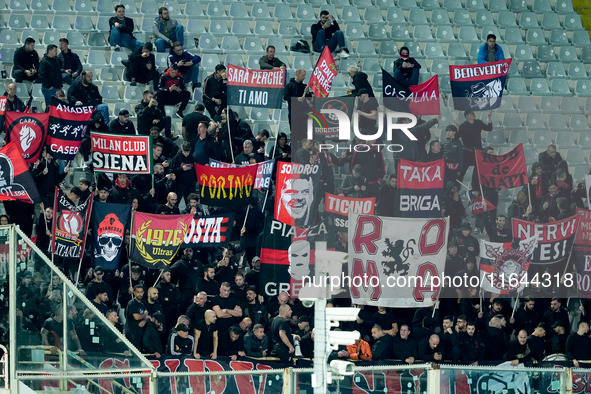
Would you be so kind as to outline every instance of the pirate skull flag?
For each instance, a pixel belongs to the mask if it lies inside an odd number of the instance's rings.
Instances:
[[[130,216],[131,208],[128,204],[99,203],[93,205],[93,217],[94,261],[94,266],[100,266],[107,270],[116,270],[119,266],[119,261],[121,253],[121,248],[124,243],[125,230],[128,225]]]

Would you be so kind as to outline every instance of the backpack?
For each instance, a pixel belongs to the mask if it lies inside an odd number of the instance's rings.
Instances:
[[[308,42],[305,40],[301,39],[297,41],[290,47],[291,51],[305,53],[310,53],[310,48]]]

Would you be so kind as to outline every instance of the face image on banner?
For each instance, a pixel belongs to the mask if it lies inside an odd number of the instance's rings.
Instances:
[[[277,177],[277,186],[275,200],[275,219],[287,224],[305,227],[311,223],[315,187],[312,175],[318,173],[318,165],[306,165],[279,162],[278,166]]]

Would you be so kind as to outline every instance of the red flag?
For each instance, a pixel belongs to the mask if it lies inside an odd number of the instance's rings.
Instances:
[[[486,210],[483,203],[483,197],[481,197],[483,196],[473,197],[470,206],[471,213],[472,215],[476,215],[484,212],[489,211],[496,209],[496,206],[489,201],[485,198],[484,199],[486,203]]]
[[[37,160],[42,150],[44,145],[48,127],[49,117],[49,113],[28,113],[7,111],[5,114],[5,124],[7,136],[6,138],[7,142],[13,140],[16,144],[23,157],[28,164],[33,163]]]
[[[328,97],[331,89],[333,79],[338,73],[334,59],[331,52],[327,46],[326,46],[316,65],[308,84],[309,86],[317,97]]]
[[[0,96],[0,116],[4,115],[4,114],[6,110],[7,97],[6,96],[2,96],[1,98]]]
[[[528,176],[523,145],[520,143],[516,148],[502,155],[494,155],[485,153],[481,150],[475,150],[476,160],[478,168],[479,180],[482,186],[499,189],[514,188],[528,184]]]
[[[409,108],[411,113],[417,115],[440,115],[439,88],[438,75],[435,75],[427,81],[418,85],[413,85],[409,87],[411,92]]]
[[[31,203],[36,203],[40,202],[40,197],[38,191],[28,167],[25,161],[22,157],[15,143],[10,143],[0,150],[0,200],[16,200]]]
[[[246,203],[251,196],[256,177],[257,169],[257,165],[233,168],[217,168],[196,164],[195,167],[200,188],[200,199],[203,204],[217,206],[235,206]]]

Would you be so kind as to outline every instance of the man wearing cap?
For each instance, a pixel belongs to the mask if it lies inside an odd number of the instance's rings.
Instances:
[[[111,307],[113,300],[113,293],[112,288],[110,284],[104,281],[104,270],[102,266],[97,266],[93,269],[90,269],[88,273],[92,272],[93,279],[88,283],[86,290],[86,294],[87,298],[92,299],[96,296],[98,290],[102,290],[106,291],[107,295],[107,299],[104,303],[109,307]]]
[[[571,334],[567,339],[566,344],[566,355],[567,359],[572,360],[573,366],[579,368],[580,366],[579,362],[582,360],[587,360],[591,359],[590,349],[591,351],[591,340],[588,336],[589,330],[589,323],[585,321],[580,321],[578,325],[578,329],[576,333]]]
[[[189,334],[189,328],[184,324],[179,324],[176,328],[176,333],[173,334],[170,339],[169,350],[171,355],[191,355],[194,348],[195,341],[193,336]]]
[[[191,97],[190,92],[186,90],[185,82],[182,76],[180,75],[178,66],[176,64],[172,64],[160,77],[159,89],[156,96],[160,110],[165,114],[165,105],[175,105],[180,104],[176,114],[177,117],[182,119],[184,117],[183,113]]]
[[[164,327],[164,323],[165,317],[161,312],[157,312],[153,315],[151,320],[147,322],[142,339],[143,353],[152,354],[158,359],[160,358],[163,353],[163,340],[167,340],[162,336],[165,334]]]
[[[562,306],[561,300],[555,296],[551,301],[549,310],[546,311],[543,316],[542,321],[548,325],[548,326],[553,327],[556,322],[560,322],[566,333],[568,335],[570,331],[570,327],[568,310]]]
[[[533,331],[533,333],[529,336],[528,343],[531,350],[533,359],[538,361],[542,361],[545,355],[545,349],[546,345],[544,339],[546,335],[547,330],[547,326],[543,323],[539,323]]]
[[[103,185],[104,186],[99,187],[97,196],[98,201],[103,203],[107,203],[111,202],[110,199],[109,194],[109,189],[108,187]]]
[[[551,326],[552,330],[549,334],[552,334],[551,338],[547,342],[547,349],[546,354],[549,355],[560,353],[561,354],[565,354],[567,335],[565,332],[565,325],[561,321],[557,321]]]
[[[298,327],[294,332],[295,334],[300,336],[301,337],[308,333],[311,329],[310,322],[310,317],[306,316],[299,316],[297,322],[297,327]]]
[[[454,238],[457,242],[458,246],[458,254],[461,256],[465,256],[468,251],[475,255],[475,256],[479,256],[480,252],[480,248],[478,240],[473,236],[471,235],[472,229],[470,222],[464,221],[461,226],[460,231],[457,232]]]
[[[128,110],[123,109],[118,113],[118,118],[111,121],[109,125],[109,129],[110,133],[124,135],[135,135],[136,133],[134,125],[130,120],[130,115]]]
[[[195,324],[195,341],[193,351],[193,355],[196,359],[207,358],[214,360],[217,358],[218,348],[218,328],[216,323],[217,319],[216,314],[213,310],[206,310],[204,314],[204,319]]]

